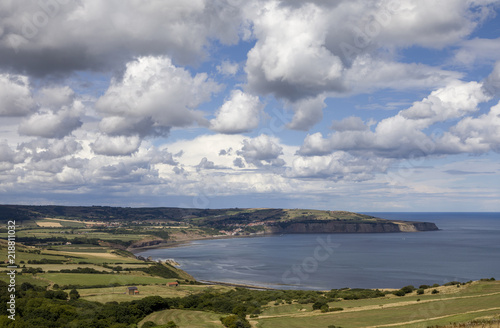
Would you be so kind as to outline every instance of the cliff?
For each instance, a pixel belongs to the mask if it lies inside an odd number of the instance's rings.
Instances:
[[[281,222],[274,224],[265,225],[265,233],[268,234],[295,233],[376,233],[399,232],[435,231],[440,229],[433,223],[427,222],[388,221],[384,222],[357,222],[335,221],[325,221],[295,222]]]

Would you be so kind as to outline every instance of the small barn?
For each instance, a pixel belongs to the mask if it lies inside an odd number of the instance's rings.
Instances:
[[[166,285],[169,287],[178,287],[179,285],[179,283],[177,282],[170,282]]]
[[[130,295],[134,295],[139,294],[139,292],[138,287],[133,286],[131,287],[127,287],[128,291],[129,296]]]

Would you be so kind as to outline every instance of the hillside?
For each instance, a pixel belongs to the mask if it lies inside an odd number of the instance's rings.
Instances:
[[[397,220],[388,220],[367,215],[343,211],[330,211],[295,209],[273,209],[263,208],[241,209],[237,208],[227,209],[201,209],[162,207],[154,208],[133,208],[94,206],[90,207],[76,206],[37,206],[15,205],[0,205],[0,221],[12,220],[25,221],[42,220],[48,218],[61,220],[65,219],[78,220],[88,225],[97,222],[103,225],[142,224],[154,224],[203,229],[204,233],[232,235],[292,233],[368,233],[426,231],[439,230],[434,223],[424,222],[413,222]]]

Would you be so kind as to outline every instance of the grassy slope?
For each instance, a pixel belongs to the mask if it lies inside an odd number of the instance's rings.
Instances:
[[[175,310],[167,310],[156,312],[148,316],[140,322],[138,326],[141,327],[143,323],[148,321],[152,321],[158,324],[165,324],[170,321],[174,321],[179,327],[186,328],[214,328],[225,327],[221,324],[220,319],[221,315],[212,313],[197,311],[178,310],[174,309]]]
[[[274,327],[272,328],[326,327],[332,325],[344,327],[370,327],[374,326],[381,327],[385,326],[394,327],[425,327],[433,325],[443,325],[452,322],[461,322],[488,315],[500,314],[500,282],[480,282],[458,288],[454,286],[448,287],[439,287],[442,293],[434,295],[430,294],[428,289],[424,295],[410,295],[403,297],[395,297],[367,300],[344,301],[330,303],[330,307],[343,307],[344,311],[338,312],[322,313],[318,311],[311,311],[311,307],[307,305],[301,306],[307,311],[300,311],[300,306],[296,305],[283,305],[281,309],[268,309],[257,319],[253,320],[257,327],[261,328]]]

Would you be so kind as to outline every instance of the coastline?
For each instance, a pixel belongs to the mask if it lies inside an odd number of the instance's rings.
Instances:
[[[159,243],[154,245],[137,247],[127,248],[127,250],[135,255],[135,254],[145,250],[156,249],[165,249],[178,247],[183,245],[188,244],[194,241],[203,240],[229,239],[238,238],[244,238],[261,237],[272,236],[275,234],[254,234],[250,235],[219,235],[206,237],[202,237],[188,238],[183,240],[173,241],[169,242],[169,241]]]

